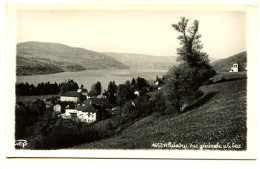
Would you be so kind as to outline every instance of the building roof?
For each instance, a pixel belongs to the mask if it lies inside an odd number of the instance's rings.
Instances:
[[[93,103],[94,104],[99,105],[97,106],[102,106],[109,107],[110,105],[107,99],[105,98],[91,98],[91,100]]]
[[[86,108],[81,111],[83,112],[96,112],[95,108],[91,105],[86,105],[88,106],[83,106]]]
[[[72,97],[78,97],[78,93],[75,91],[68,91],[62,94],[61,95],[61,96]]]
[[[88,106],[78,105],[76,108],[77,109],[75,110],[82,111]]]
[[[91,101],[91,99],[87,99],[83,101],[82,104],[86,104],[89,105]]]
[[[89,91],[88,96],[93,97],[93,96],[97,96],[97,92],[94,90],[90,90],[90,93]]]

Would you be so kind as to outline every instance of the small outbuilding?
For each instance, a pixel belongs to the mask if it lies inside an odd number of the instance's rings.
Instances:
[[[53,108],[54,112],[61,113],[61,105],[60,104],[56,104]]]
[[[233,63],[233,66],[231,67],[229,72],[238,72],[239,71],[238,68],[238,63]]]

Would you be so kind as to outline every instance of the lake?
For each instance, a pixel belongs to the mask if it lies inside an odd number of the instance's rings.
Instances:
[[[123,83],[127,80],[132,80],[132,78],[142,77],[148,80],[155,80],[156,76],[163,77],[161,76],[165,75],[168,70],[148,70],[126,69],[122,69],[120,70],[87,70],[75,72],[64,72],[55,74],[39,75],[21,76],[17,76],[17,81],[18,83],[25,82],[36,85],[39,83],[44,82],[44,83],[49,81],[51,83],[57,82],[58,83],[64,82],[65,80],[72,79],[80,86],[82,84],[89,90],[93,84],[99,81],[101,82],[103,89],[106,89],[110,81],[115,81],[117,85]]]

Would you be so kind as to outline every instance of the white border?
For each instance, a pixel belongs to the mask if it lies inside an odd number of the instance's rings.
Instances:
[[[147,4],[143,5],[129,4],[98,4],[89,3],[87,6],[83,5],[77,5],[73,4],[67,5],[62,4],[56,5],[23,5],[25,4],[16,5],[12,4],[7,7],[6,19],[5,58],[5,87],[5,96],[6,116],[5,120],[6,124],[5,139],[5,155],[8,157],[82,157],[86,158],[90,157],[99,158],[153,158],[202,159],[256,159],[256,107],[257,103],[256,94],[253,89],[257,88],[256,84],[257,74],[256,59],[257,53],[256,48],[257,50],[256,22],[256,6],[235,5],[231,6],[215,5],[172,5],[165,3],[159,4]],[[247,151],[197,151],[183,150],[179,151],[175,150],[94,150],[63,150],[45,151],[33,150],[34,151],[27,150],[15,150],[13,145],[14,137],[13,139],[14,124],[12,119],[14,119],[14,113],[14,92],[15,72],[15,67],[16,31],[16,9],[31,9],[37,9],[86,9],[119,9],[138,10],[136,9],[155,10],[204,10],[240,10],[248,12],[247,22],[247,29],[248,63],[249,67],[248,72],[249,76],[248,81],[248,127],[248,147]]]

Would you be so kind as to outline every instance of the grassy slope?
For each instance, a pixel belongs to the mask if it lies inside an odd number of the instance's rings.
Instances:
[[[172,142],[185,144],[194,143],[216,144],[217,143],[235,143],[241,145],[242,149],[246,149],[246,134],[247,130],[246,125],[246,87],[247,79],[240,79],[232,81],[214,84],[201,87],[201,89],[204,93],[204,95],[193,108],[178,116],[161,116],[156,113],[140,120],[127,128],[121,133],[116,136],[90,143],[88,143],[73,147],[77,149],[136,149],[150,149],[152,144],[158,142]]]
[[[78,64],[71,63],[65,62],[59,62],[51,61],[50,59],[46,59],[36,58],[30,59],[21,57],[17,57],[17,68],[16,72],[18,76],[21,75],[27,75],[40,74],[44,74],[57,73],[67,71],[76,71],[85,70],[85,68]]]

